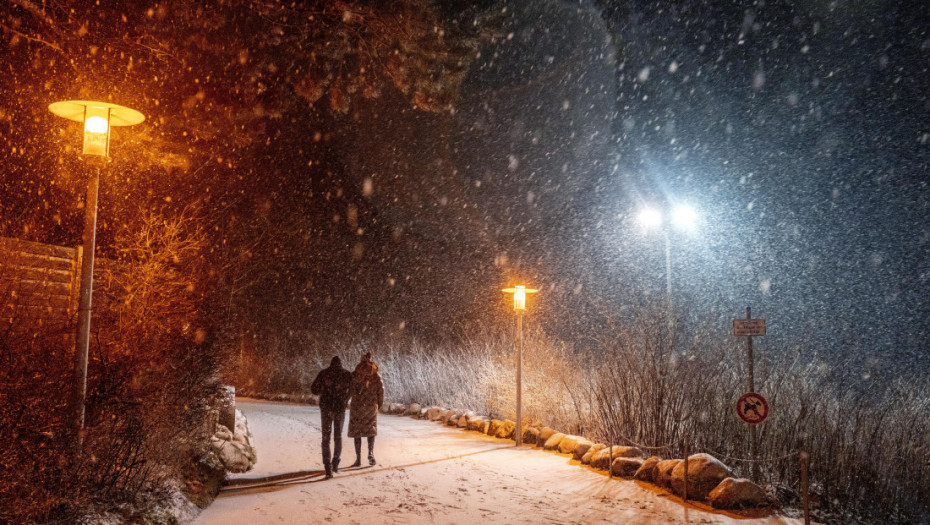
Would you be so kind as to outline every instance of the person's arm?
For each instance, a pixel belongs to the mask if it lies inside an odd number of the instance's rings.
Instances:
[[[316,377],[311,386],[311,394],[316,395],[320,395],[322,392],[322,378],[325,372],[321,371]]]
[[[351,400],[355,392],[354,385],[354,376],[350,372],[346,372],[343,377],[342,386],[344,390],[344,395],[347,403]]]
[[[383,382],[381,379],[380,375],[377,376],[378,380],[377,382],[378,394],[378,410],[380,411],[383,405],[384,397],[384,389]]]

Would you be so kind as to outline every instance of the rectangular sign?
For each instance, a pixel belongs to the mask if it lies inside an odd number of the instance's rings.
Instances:
[[[766,321],[762,318],[756,318],[754,319],[733,319],[733,336],[766,336]]]

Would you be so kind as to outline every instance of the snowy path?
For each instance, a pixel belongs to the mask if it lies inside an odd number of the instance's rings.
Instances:
[[[752,520],[713,512],[705,506],[683,505],[678,498],[639,482],[609,480],[606,475],[579,466],[567,456],[528,447],[517,449],[510,442],[443,426],[438,423],[393,416],[379,416],[379,433],[375,450],[378,466],[341,472],[331,481],[309,472],[321,469],[319,412],[317,407],[239,399],[237,405],[246,415],[253,431],[259,459],[253,472],[232,476],[235,481],[290,474],[298,479],[257,488],[226,490],[194,521],[195,525],[344,523],[465,524],[480,523],[549,524],[576,523],[673,524],[683,523],[706,524],[742,523],[795,524],[799,521],[778,517]],[[352,441],[346,438],[342,464],[354,462]]]

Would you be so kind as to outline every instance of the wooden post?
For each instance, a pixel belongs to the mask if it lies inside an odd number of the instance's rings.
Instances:
[[[755,425],[750,425],[750,456],[753,460],[752,465],[752,477],[754,482],[759,482],[759,465],[757,459],[757,439]],[[755,392],[754,383],[754,359],[752,341],[752,336],[747,336],[747,348],[749,392]],[[751,319],[751,309],[748,305],[746,308],[746,320]]]
[[[613,457],[612,452],[613,446],[612,442],[613,440],[611,435],[609,438],[610,443],[609,448],[608,469],[609,479],[612,479],[612,469]]]
[[[803,502],[804,520],[805,525],[810,525],[809,495],[808,478],[808,462],[809,456],[807,452],[801,449],[799,455],[801,474],[801,486]]]
[[[684,478],[683,499],[686,503],[688,500],[688,479],[689,477],[688,466],[689,448],[688,437],[689,436],[685,435],[684,444]]]

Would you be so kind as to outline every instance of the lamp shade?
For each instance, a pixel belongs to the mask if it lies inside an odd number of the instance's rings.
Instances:
[[[88,155],[108,156],[110,130],[112,126],[130,126],[144,122],[144,116],[139,112],[130,108],[111,103],[92,101],[72,100],[53,103],[49,105],[49,109],[53,114],[68,119],[84,123],[84,137],[83,154]]]

